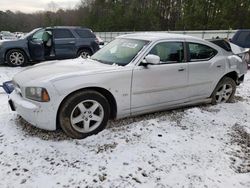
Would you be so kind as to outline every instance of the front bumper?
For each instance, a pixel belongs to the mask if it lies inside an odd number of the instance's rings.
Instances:
[[[49,103],[42,103],[30,101],[23,98],[18,94],[14,91],[10,94],[9,99],[9,104],[12,110],[17,112],[24,119],[31,124],[36,127],[47,130],[56,130],[56,114],[52,107]]]

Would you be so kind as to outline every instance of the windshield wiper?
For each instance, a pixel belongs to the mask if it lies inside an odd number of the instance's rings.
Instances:
[[[91,60],[93,60],[103,64],[107,64],[110,65],[114,64],[114,62],[110,62],[101,60],[95,58],[91,58]]]
[[[92,58],[89,59],[96,61],[100,63],[104,63],[104,62],[98,59]]]

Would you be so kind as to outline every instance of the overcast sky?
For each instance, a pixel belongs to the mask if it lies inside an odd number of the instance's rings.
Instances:
[[[1,0],[0,3],[0,10],[3,11],[9,10],[14,11],[20,11],[26,13],[30,13],[38,11],[42,11],[49,10],[57,8],[70,9],[75,8],[75,6],[81,1],[79,0],[53,0],[55,6],[51,6],[52,2],[52,0]]]

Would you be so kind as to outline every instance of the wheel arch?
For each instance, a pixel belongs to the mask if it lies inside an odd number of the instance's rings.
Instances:
[[[23,52],[29,62],[30,58],[29,54],[25,51],[27,50],[24,49],[19,47],[13,47],[15,48],[10,48],[5,51],[4,55],[4,59],[6,62],[7,58],[7,53],[12,50],[19,50]]]
[[[92,48],[88,46],[80,46],[77,51],[77,55],[81,50],[87,49],[85,50],[89,50],[93,55],[94,52]]]
[[[236,71],[232,71],[232,72],[227,73],[223,76],[221,78],[217,83],[213,89],[210,95],[210,99],[215,89],[221,81],[223,79],[226,77],[228,77],[234,80],[236,84],[238,83],[238,79],[239,79],[238,75]]]
[[[89,91],[95,91],[103,95],[107,100],[110,106],[110,115],[109,119],[115,119],[117,114],[117,104],[115,99],[112,93],[106,89],[99,87],[85,87],[87,88],[80,89],[73,92],[69,94],[65,97],[64,98],[60,104],[58,109],[56,118],[57,117],[56,121],[57,129],[60,127],[58,119],[59,113],[62,106],[65,101],[71,96],[78,92]]]
[[[230,72],[226,74],[220,79],[218,83],[219,83],[223,78],[228,77],[234,80],[237,85],[237,83],[239,78],[237,72],[235,71],[231,71],[233,72]]]

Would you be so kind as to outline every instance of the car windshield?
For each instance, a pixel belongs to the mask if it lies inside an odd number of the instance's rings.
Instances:
[[[92,56],[91,55],[91,59],[99,61],[99,62],[112,65],[113,64],[124,66],[130,63],[132,59],[136,56],[143,47],[149,43],[149,41],[133,39],[130,39],[118,38],[108,44],[98,51]]]
[[[26,34],[22,37],[21,36],[22,40],[24,38],[26,38],[32,35],[36,32],[40,30],[41,30],[41,28],[37,28],[33,30]]]

